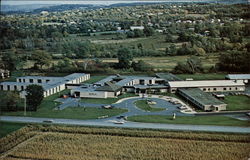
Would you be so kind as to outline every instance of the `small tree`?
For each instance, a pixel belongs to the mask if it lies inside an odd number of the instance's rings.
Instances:
[[[27,96],[26,94],[27,101],[28,107],[29,105],[29,110],[33,111],[37,111],[37,107],[40,105],[44,97],[43,93],[44,91],[43,87],[39,85],[31,85],[27,86],[26,90]]]

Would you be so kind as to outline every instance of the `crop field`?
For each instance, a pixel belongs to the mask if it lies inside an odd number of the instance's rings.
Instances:
[[[206,160],[210,159],[227,160],[231,160],[248,159],[250,151],[249,135],[245,134],[213,133],[189,132],[174,132],[154,130],[125,129],[107,128],[70,127],[58,126],[33,126],[29,125],[1,139],[0,140],[0,145],[4,147],[0,147],[0,160],[10,160],[43,159],[73,160],[77,159],[88,160],[95,160],[99,159],[106,160],[137,159],[155,159],[162,160],[171,159],[175,160],[180,159],[184,160],[191,159],[199,159]]]

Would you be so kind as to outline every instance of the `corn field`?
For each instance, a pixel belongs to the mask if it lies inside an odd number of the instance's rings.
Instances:
[[[203,132],[174,132],[154,130],[124,129],[109,128],[68,127],[60,126],[29,126],[19,130],[8,136],[0,139],[0,159],[11,160],[39,159],[74,160],[120,160],[124,159],[149,160],[169,160],[167,159],[178,160],[193,160],[197,159],[204,160],[232,160],[247,159],[250,155],[250,139],[249,135],[243,134],[201,133]]]

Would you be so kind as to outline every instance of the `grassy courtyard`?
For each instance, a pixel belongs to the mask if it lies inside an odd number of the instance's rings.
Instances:
[[[175,120],[172,119],[172,116],[168,116],[152,115],[146,115],[142,116],[136,116],[128,117],[128,120],[131,121],[139,122],[152,123],[157,123],[176,124],[184,124],[203,125],[212,125],[231,126],[250,126],[250,123],[247,121],[243,121],[235,119],[230,117],[222,116],[177,116]]]
[[[116,98],[83,98],[79,101],[82,102],[86,103],[101,104],[111,104],[116,102],[121,99],[129,97],[132,97],[137,96],[135,94],[131,93],[125,93],[121,95]]]
[[[227,110],[231,111],[240,110],[250,110],[250,98],[246,96],[240,95],[235,96],[233,95],[229,95],[228,97],[227,95],[223,101],[227,104],[228,104],[227,106]]]
[[[139,100],[135,102],[136,107],[137,107],[145,111],[154,112],[162,111],[166,109],[164,108],[155,107],[154,105],[149,105],[147,100]]]

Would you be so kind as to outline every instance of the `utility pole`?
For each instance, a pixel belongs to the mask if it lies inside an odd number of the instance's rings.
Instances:
[[[26,96],[24,96],[24,116],[26,116]]]

